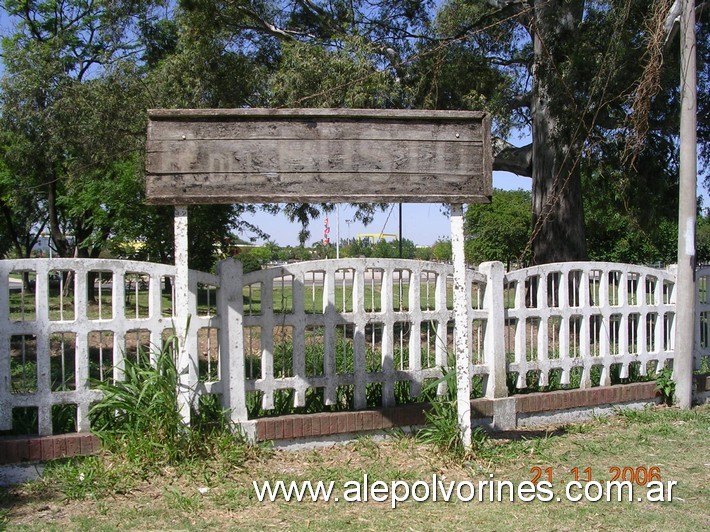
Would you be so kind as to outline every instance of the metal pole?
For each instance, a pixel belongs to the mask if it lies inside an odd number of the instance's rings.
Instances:
[[[340,227],[339,223],[340,217],[340,204],[337,204],[336,207],[337,213],[336,218],[337,216],[336,225],[336,259],[340,259]]]
[[[696,289],[695,282],[695,241],[697,209],[697,140],[696,136],[697,110],[695,18],[695,0],[682,0],[682,7],[680,27],[681,31],[681,106],[680,129],[680,181],[679,204],[678,255],[678,269],[676,294],[675,341],[674,374],[676,403],[682,408],[691,408],[692,397],[695,312]]]
[[[451,204],[451,223],[452,255],[454,271],[454,285],[453,289],[454,305],[456,372],[457,394],[457,417],[463,445],[467,448],[471,445],[472,434],[471,425],[470,397],[471,392],[470,365],[467,340],[469,327],[464,247],[463,205],[459,204]]]

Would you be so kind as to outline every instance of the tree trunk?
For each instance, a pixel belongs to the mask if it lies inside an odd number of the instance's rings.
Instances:
[[[555,48],[555,43],[572,39],[582,15],[583,2],[578,1],[566,2],[552,0],[545,2],[536,2],[534,41],[535,69],[532,109],[532,133],[533,139],[532,170],[533,220],[533,264],[565,261],[586,260],[586,247],[580,171],[578,161],[581,154],[583,138],[572,138],[577,127],[569,127],[581,118],[578,113],[574,113],[574,103],[566,92],[560,79],[563,69],[559,67],[565,53],[559,48]]]
[[[533,264],[582,260],[586,260],[587,255],[581,187],[581,177],[578,164],[574,164],[575,155],[570,153],[570,146],[561,145],[559,137],[551,141],[550,128],[554,121],[545,102],[535,100],[533,111],[533,168],[532,185],[533,207]]]

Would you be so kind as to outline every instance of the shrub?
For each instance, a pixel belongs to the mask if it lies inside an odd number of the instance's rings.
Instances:
[[[453,368],[442,368],[442,377],[430,383],[423,391],[424,396],[433,396],[431,403],[431,410],[425,412],[425,417],[427,421],[427,426],[421,429],[417,435],[421,442],[433,445],[444,453],[453,455],[458,458],[464,458],[475,448],[479,447],[487,436],[481,427],[475,427],[472,432],[472,448],[468,449],[464,447],[458,423],[456,373]],[[441,396],[436,397],[436,391],[440,384],[446,384],[446,393]]]
[[[184,420],[179,407],[179,375],[174,358],[174,338],[165,343],[165,347],[152,355],[139,348],[136,360],[125,360],[125,381],[99,382],[96,387],[104,394],[103,399],[91,408],[92,428],[102,441],[104,448],[110,452],[119,453],[130,461],[151,468],[172,465],[198,458],[211,458],[229,456],[229,460],[244,461],[247,456],[247,446],[240,435],[234,433],[216,396],[203,396],[193,413],[191,426]]]

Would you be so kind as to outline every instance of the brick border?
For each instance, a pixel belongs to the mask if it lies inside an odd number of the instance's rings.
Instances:
[[[313,438],[366,431],[380,430],[398,427],[422,425],[426,423],[425,412],[432,407],[428,404],[421,403],[374,410],[369,410],[284,416],[261,418],[256,420],[256,437],[258,441],[304,438]]]
[[[521,414],[554,411],[562,411],[577,408],[592,407],[610,404],[645,401],[653,401],[658,394],[655,381],[646,382],[595,388],[527,394],[514,396],[516,400],[517,413]]]
[[[102,446],[97,436],[89,433],[73,433],[69,434],[42,437],[36,436],[17,436],[0,438],[0,465],[11,464],[28,461],[45,461],[60,458],[95,454]]]
[[[402,427],[419,426],[426,424],[425,412],[431,408],[430,404],[420,403],[373,410],[283,416],[255,419],[257,441],[315,438]],[[523,414],[557,411],[633,402],[652,401],[659,395],[655,381],[595,388],[514,395],[517,414]],[[74,433],[47,437],[27,436],[0,437],[0,465],[11,464],[29,461],[44,461],[59,458],[94,454],[101,449],[100,439],[89,433]],[[494,400],[482,398],[471,401],[472,417],[476,419],[493,418]],[[710,391],[710,374],[695,376],[698,393]]]
[[[256,419],[256,437],[258,441],[279,440],[288,440],[302,438],[315,438],[400,427],[419,426],[426,424],[425,411],[431,408],[429,404],[411,404],[397,407],[349,412],[325,413],[302,415],[293,415]],[[565,411],[570,409],[642,401],[653,401],[658,394],[655,381],[650,382],[572,390],[514,395],[517,414],[523,414],[554,411]],[[492,418],[494,410],[494,400],[483,398],[470,401],[473,419]]]

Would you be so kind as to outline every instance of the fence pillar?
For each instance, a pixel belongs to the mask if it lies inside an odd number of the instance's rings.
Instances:
[[[485,362],[489,369],[488,380],[486,388],[486,398],[493,399],[507,397],[508,393],[506,380],[507,372],[507,365],[505,349],[505,272],[503,262],[483,262],[479,267],[479,271],[486,275],[487,283],[484,295],[484,307],[488,312],[488,316],[484,341],[484,354]]]
[[[221,371],[220,380],[222,384],[222,406],[229,411],[230,420],[234,423],[238,424],[246,436],[253,438],[255,425],[248,422],[245,382],[246,378],[243,333],[243,275],[241,262],[234,259],[228,259],[216,265],[220,286],[217,297],[218,312],[220,317],[220,367]]]

